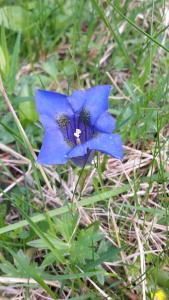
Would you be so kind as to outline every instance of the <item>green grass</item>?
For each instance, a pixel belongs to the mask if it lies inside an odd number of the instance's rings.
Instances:
[[[168,208],[169,148],[169,130],[168,126],[169,114],[169,71],[169,42],[168,37],[169,25],[166,20],[168,10],[166,1],[132,1],[64,0],[12,1],[8,0],[0,2],[0,72],[5,90],[0,98],[0,261],[0,298],[11,299],[17,295],[21,299],[35,299],[46,296],[50,299],[152,299],[158,289],[162,289],[168,300],[169,292],[168,228],[169,224]],[[75,89],[93,86],[98,84],[110,84],[114,86],[109,101],[109,111],[117,118],[117,132],[121,134],[123,140],[125,155],[122,163],[105,156],[98,155],[96,164],[88,166],[81,170],[70,163],[60,166],[37,167],[36,156],[41,145],[43,133],[36,111],[34,97],[36,88],[50,89],[69,94]]]

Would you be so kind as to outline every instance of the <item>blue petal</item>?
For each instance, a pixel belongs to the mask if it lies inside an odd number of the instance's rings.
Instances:
[[[72,116],[73,114],[73,112],[69,103],[67,99],[67,96],[65,95],[50,91],[42,90],[37,90],[35,95],[36,105],[37,110],[40,115],[43,114],[47,115],[55,120],[56,118],[56,116],[64,114],[64,115],[68,116]]]
[[[122,142],[120,136],[121,135],[115,134],[99,133],[97,136],[87,141],[86,143],[78,145],[69,151],[67,155],[69,157],[67,158],[81,157],[86,155],[88,150],[97,150],[104,153],[108,154],[118,159],[122,159],[123,157],[123,153]]]
[[[122,142],[119,134],[113,134],[99,133],[97,136],[87,142],[87,147],[92,150],[97,150],[110,155],[118,159],[122,159],[123,157],[123,151]]]
[[[96,86],[86,90],[79,90],[72,93],[72,95],[67,97],[70,104],[74,112],[78,112],[83,109],[87,110],[90,114],[91,124],[94,124],[95,122],[98,118],[104,111],[108,110],[108,99],[112,86],[108,85],[104,85],[100,86]]]
[[[97,130],[102,131],[106,133],[112,133],[113,130],[114,132],[115,127],[116,120],[115,122],[115,120],[107,111],[105,112],[97,119],[95,124],[94,125],[94,126]]]
[[[81,110],[86,100],[86,95],[85,91],[81,90],[76,90],[78,91],[74,91],[71,96],[68,96],[67,98],[74,112],[77,112]]]
[[[72,158],[76,157],[85,156],[87,153],[87,146],[88,148],[87,141],[86,143],[75,146],[74,148],[69,151],[67,155],[68,155],[68,158]]]
[[[52,118],[47,115],[43,114],[42,115],[41,113],[39,118],[41,123],[45,129],[54,129],[58,130],[58,126],[56,121]]]
[[[45,130],[45,132],[42,145],[38,158],[38,162],[41,164],[65,164],[67,161],[68,160],[67,153],[70,149],[70,147],[65,141],[61,132],[56,128],[55,129],[51,128],[50,130],[48,129]]]
[[[91,124],[94,125],[94,124],[101,114],[103,114],[107,109],[108,111],[108,98],[112,87],[109,85],[105,85],[101,86],[97,86],[86,90],[86,101],[84,105],[84,109],[90,112],[90,116]]]

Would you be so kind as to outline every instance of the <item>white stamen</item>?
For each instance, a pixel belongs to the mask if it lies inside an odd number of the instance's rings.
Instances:
[[[76,132],[74,134],[75,137],[79,138],[81,133],[81,130],[80,129],[76,129]]]
[[[75,135],[77,144],[80,144],[81,143],[80,138],[81,130],[80,129],[76,129],[75,133],[74,131],[74,137]]]

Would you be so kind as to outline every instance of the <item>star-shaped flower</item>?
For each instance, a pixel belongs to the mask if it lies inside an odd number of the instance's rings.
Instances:
[[[108,154],[118,159],[122,159],[123,154],[121,138],[118,134],[112,134],[115,128],[115,120],[108,112],[108,98],[111,90],[111,86],[107,85],[98,86],[85,90],[86,91],[80,90],[74,91],[70,97],[66,95],[51,91],[41,90],[37,90],[35,98],[37,110],[40,116],[40,120],[44,128],[44,136],[42,146],[38,158],[38,162],[41,164],[65,164],[70,159],[77,165],[82,166],[86,163],[90,163],[93,158],[95,150]]]

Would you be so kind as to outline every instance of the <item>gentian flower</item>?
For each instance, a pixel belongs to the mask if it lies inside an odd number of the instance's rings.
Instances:
[[[107,112],[108,108],[108,98],[111,90],[111,86],[107,85],[98,86],[85,90],[86,91],[80,90],[75,91],[69,96],[51,91],[41,90],[37,90],[35,98],[37,110],[40,116],[40,120],[44,128],[44,136],[42,146],[38,158],[38,162],[41,164],[65,164],[70,159],[76,164],[81,167],[85,164],[91,162],[94,156],[95,150],[108,154],[118,159],[122,159],[123,154],[121,138],[118,134],[112,134],[115,128],[115,119]]]

